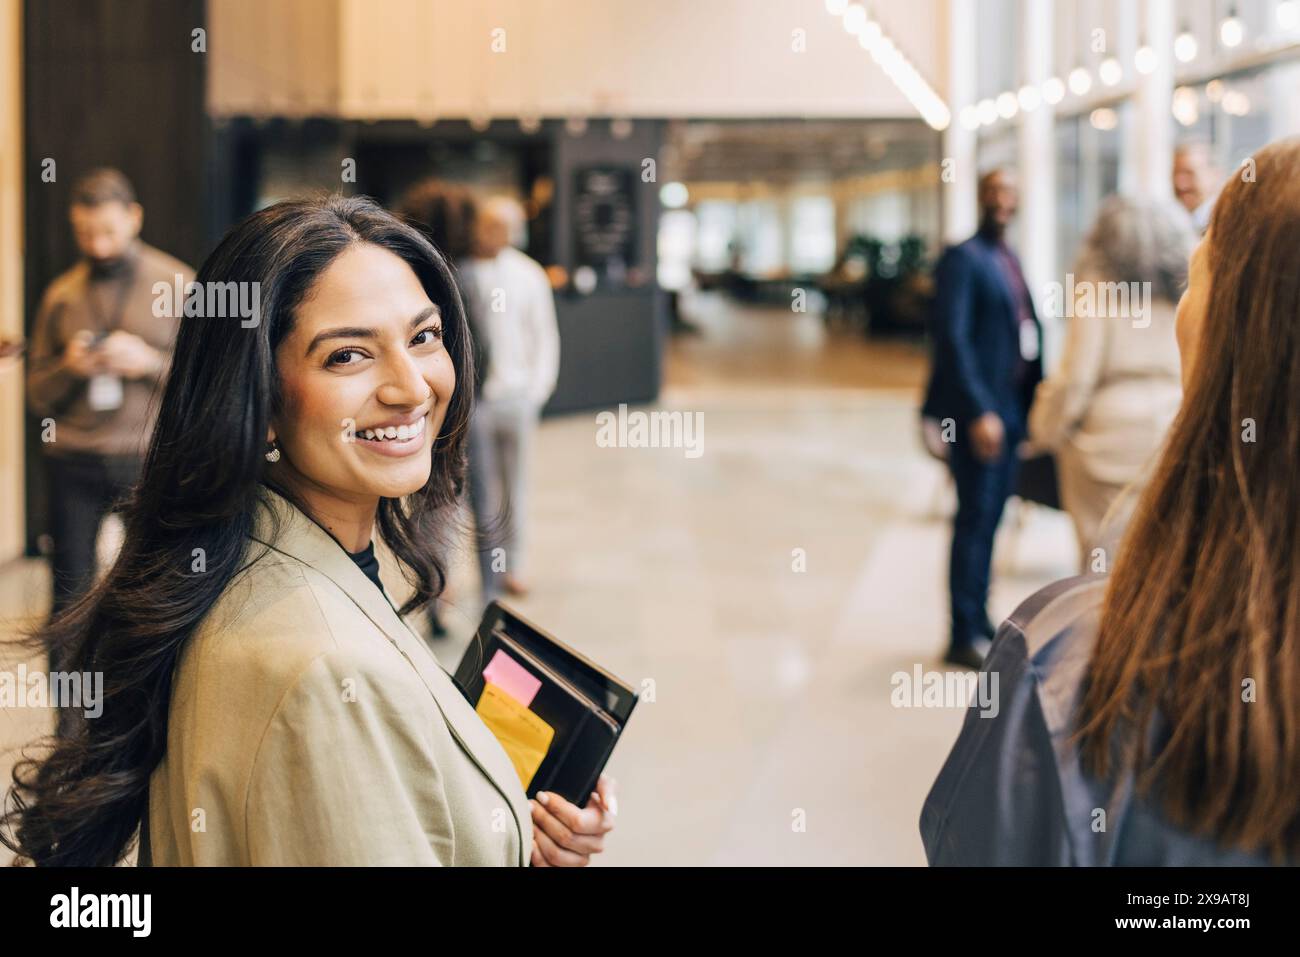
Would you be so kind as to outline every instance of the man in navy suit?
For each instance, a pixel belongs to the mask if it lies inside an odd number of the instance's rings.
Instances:
[[[986,611],[994,537],[1007,499],[1014,489],[1019,467],[1017,447],[1026,436],[1027,414],[1036,384],[1042,378],[1041,329],[1018,259],[1005,242],[1005,230],[1018,209],[1018,190],[1011,172],[994,169],[979,180],[980,229],[974,237],[945,251],[936,268],[936,297],[931,318],[935,357],[922,415],[938,422],[958,494],[950,563],[952,629],[946,662],[978,669],[995,632]]]

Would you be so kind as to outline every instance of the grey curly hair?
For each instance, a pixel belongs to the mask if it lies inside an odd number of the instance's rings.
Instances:
[[[1185,287],[1189,257],[1198,239],[1190,218],[1185,211],[1170,202],[1160,202],[1115,195],[1104,202],[1079,254],[1076,272],[1104,276],[1108,281],[1131,282],[1150,282],[1155,297],[1177,303]]]

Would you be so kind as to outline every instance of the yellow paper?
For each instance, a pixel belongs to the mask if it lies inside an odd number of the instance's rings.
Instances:
[[[513,764],[525,791],[543,761],[554,736],[554,729],[539,717],[499,687],[489,682],[485,684],[476,711],[501,744]]]

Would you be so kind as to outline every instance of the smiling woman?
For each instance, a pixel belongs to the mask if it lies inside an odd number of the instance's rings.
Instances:
[[[272,417],[267,438],[281,450],[283,458],[273,470],[274,483],[305,503],[311,515],[349,551],[360,551],[369,542],[375,509],[380,498],[397,498],[424,487],[430,475],[432,438],[442,426],[456,388],[455,362],[443,342],[443,317],[406,261],[387,249],[369,243],[348,247],[320,276],[310,296],[301,305],[293,328],[275,349],[283,396],[281,412]]]
[[[139,837],[142,864],[479,864],[586,863],[612,825],[609,783],[583,811],[557,797],[530,808],[508,756],[403,617],[441,592],[445,573],[436,556],[464,481],[464,440],[472,397],[455,384],[473,379],[472,359],[461,301],[448,266],[423,236],[365,199],[334,198],[277,203],[233,228],[199,271],[198,282],[259,283],[265,320],[254,327],[213,316],[188,318],[182,326],[141,482],[128,511],[122,553],[100,585],[38,637],[69,654],[72,669],[104,673],[104,714],[73,720],[44,760],[27,760],[15,769],[14,807],[0,822],[0,839],[24,859],[40,864],[105,865],[121,862]],[[394,608],[366,562],[374,537],[398,557],[414,591],[402,609]]]

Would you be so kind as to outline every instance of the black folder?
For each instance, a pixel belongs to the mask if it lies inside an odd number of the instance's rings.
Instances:
[[[580,807],[585,807],[601,773],[637,701],[637,694],[630,686],[495,600],[488,606],[477,633],[457,668],[454,680],[471,705],[477,706],[486,684],[482,671],[500,650],[542,683],[527,708],[554,729],[553,741],[525,791],[530,798],[540,791],[554,792]]]

